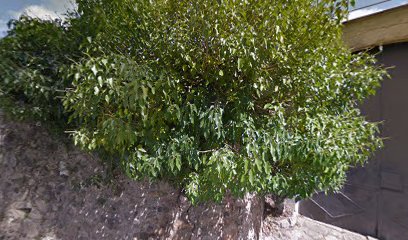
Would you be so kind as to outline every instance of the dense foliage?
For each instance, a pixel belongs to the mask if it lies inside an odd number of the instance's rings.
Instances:
[[[66,86],[68,85],[65,79],[61,77],[61,72],[62,66],[71,64],[67,54],[78,49],[71,40],[66,42],[68,36],[61,21],[45,21],[24,16],[17,20],[12,20],[9,24],[11,28],[6,37],[0,40],[0,79],[1,93],[13,97],[14,100],[19,100],[28,104],[26,107],[22,106],[14,109],[15,113],[27,113],[43,119],[51,120],[55,118],[59,119],[63,118],[63,107],[60,100],[56,97],[62,97]]]
[[[101,152],[116,159],[121,168],[132,178],[167,179],[179,184],[193,201],[210,199],[219,200],[228,192],[238,196],[246,192],[273,193],[283,196],[308,196],[317,190],[335,190],[344,182],[346,170],[351,166],[364,163],[373,151],[381,145],[381,139],[376,136],[378,124],[367,122],[356,106],[375,92],[385,72],[374,65],[376,60],[366,53],[352,54],[341,41],[341,20],[348,14],[344,9],[348,1],[284,0],[267,1],[239,0],[172,1],[160,0],[77,0],[78,12],[69,14],[66,22],[31,19],[24,17],[13,23],[8,35],[0,41],[0,85],[4,94],[21,99],[60,121],[66,121],[58,116],[62,104],[74,130],[75,143],[87,149]]]

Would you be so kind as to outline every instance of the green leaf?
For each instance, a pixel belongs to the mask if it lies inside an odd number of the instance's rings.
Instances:
[[[254,183],[254,173],[252,169],[251,168],[248,174],[250,183],[252,186]]]
[[[177,155],[175,163],[178,170],[180,171],[181,169],[181,158],[182,157],[178,156]]]
[[[238,58],[238,64],[237,68],[238,66],[238,70],[241,70],[243,66],[243,62],[242,58]]]
[[[260,158],[255,158],[255,164],[257,167],[259,171],[263,171],[263,164],[262,160],[258,159]]]
[[[103,80],[101,76],[98,76],[97,80],[98,79],[99,86],[102,87],[103,85]]]
[[[93,65],[91,69],[94,75],[96,76],[98,72],[98,71],[95,65]]]

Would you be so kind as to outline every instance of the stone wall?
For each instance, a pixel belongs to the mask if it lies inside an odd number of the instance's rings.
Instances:
[[[293,202],[288,201],[276,216],[276,209],[270,209],[274,199],[266,199],[266,212],[271,212],[269,216],[264,215],[264,200],[250,194],[243,199],[226,198],[222,204],[207,204],[192,206],[179,190],[164,182],[132,181],[119,174],[113,181],[107,184],[103,166],[96,157],[81,151],[71,145],[69,141],[51,136],[40,124],[8,122],[0,113],[0,239],[41,239],[46,240],[61,239],[65,240],[78,239],[183,239],[258,239],[281,240],[342,239],[366,239],[365,237],[336,228],[324,225],[296,215],[293,210]]]
[[[147,181],[141,182],[131,181],[120,175],[109,185],[103,183],[105,172],[96,158],[89,154],[80,151],[71,145],[53,137],[39,125],[7,121],[1,116],[0,129],[0,239],[257,239],[260,231],[263,208],[262,201],[254,195],[247,195],[244,199],[236,200],[228,197],[222,204],[211,204],[192,206],[179,191],[167,183],[161,182],[152,183]]]

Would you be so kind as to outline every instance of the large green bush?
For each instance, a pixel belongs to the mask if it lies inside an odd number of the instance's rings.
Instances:
[[[11,28],[6,37],[0,40],[0,86],[1,94],[11,97],[16,101],[24,102],[26,106],[22,106],[18,108],[23,114],[27,113],[41,119],[48,120],[62,119],[64,115],[63,107],[58,97],[63,97],[65,89],[68,84],[66,78],[62,78],[61,70],[64,65],[71,65],[69,55],[74,52],[78,52],[78,47],[71,41],[62,21],[58,20],[53,21],[47,20],[34,19],[23,15],[19,20],[12,20],[9,24]]]
[[[364,163],[373,151],[381,145],[381,139],[376,136],[378,124],[367,122],[356,106],[375,92],[385,72],[374,65],[376,60],[366,53],[352,54],[344,45],[341,38],[341,21],[347,13],[344,9],[347,1],[283,0],[268,1],[242,0],[169,1],[127,0],[77,0],[78,15],[70,17],[68,25],[59,29],[78,33],[85,41],[76,44],[79,58],[55,68],[65,73],[52,83],[60,89],[58,81],[62,80],[68,90],[63,103],[72,123],[76,126],[73,136],[76,143],[86,149],[100,151],[116,160],[127,174],[134,178],[166,179],[179,184],[193,201],[210,199],[219,200],[228,192],[238,196],[246,192],[273,193],[283,196],[307,197],[317,190],[334,190],[340,187],[350,166]],[[7,87],[7,92],[15,92],[14,86],[1,84]],[[46,101],[45,96],[33,94]],[[12,76],[16,82],[20,76]],[[45,54],[44,59],[54,54]]]

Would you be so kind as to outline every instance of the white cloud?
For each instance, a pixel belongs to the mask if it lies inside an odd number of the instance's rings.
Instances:
[[[47,6],[48,9],[59,12],[66,12],[64,11],[68,8],[72,8],[74,5],[75,4],[73,0],[42,0],[42,5]]]
[[[23,8],[17,11],[9,11],[9,15],[13,18],[17,19],[23,14],[33,17],[44,19],[64,18],[64,14],[68,8],[72,8],[73,4],[71,0],[42,0],[40,4],[36,5],[30,5]]]
[[[17,19],[23,14],[28,16],[33,17],[44,19],[54,19],[59,17],[58,13],[47,8],[43,6],[39,5],[32,5],[25,7],[25,8],[18,11],[10,11],[10,15],[14,18]]]

